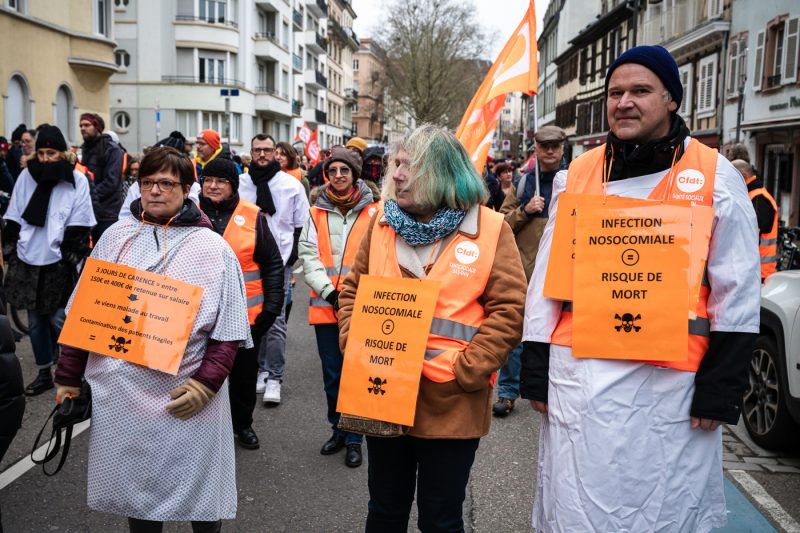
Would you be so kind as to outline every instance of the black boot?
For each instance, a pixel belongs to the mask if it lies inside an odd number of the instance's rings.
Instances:
[[[24,393],[28,396],[35,396],[54,388],[54,384],[52,379],[50,366],[49,368],[40,369],[38,374],[35,380],[26,386]]]

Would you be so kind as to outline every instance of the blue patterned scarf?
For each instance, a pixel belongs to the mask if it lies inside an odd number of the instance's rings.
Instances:
[[[440,208],[428,223],[422,223],[416,220],[405,211],[400,208],[395,200],[387,200],[384,205],[384,214],[388,223],[396,233],[412,246],[426,245],[434,243],[454,231],[461,223],[466,213],[466,211],[448,208]]]

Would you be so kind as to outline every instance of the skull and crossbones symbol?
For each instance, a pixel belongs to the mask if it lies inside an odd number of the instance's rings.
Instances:
[[[368,387],[368,393],[372,393],[376,395],[380,394],[381,395],[385,394],[386,390],[382,387],[386,385],[387,380],[383,379],[379,377],[374,377],[376,378],[369,377],[369,382],[373,385],[370,387]]]
[[[632,332],[630,331],[638,332],[641,328],[641,326],[634,325],[636,321],[641,319],[641,315],[637,314],[635,317],[630,313],[626,313],[621,316],[619,314],[615,314],[615,319],[619,320],[620,324],[614,327],[616,331],[624,330],[626,332]]]
[[[110,344],[108,348],[117,352],[121,352],[126,353],[129,351],[125,346],[131,344],[131,340],[126,340],[124,337],[120,336],[119,337],[111,336],[111,338],[114,342],[114,344]]]

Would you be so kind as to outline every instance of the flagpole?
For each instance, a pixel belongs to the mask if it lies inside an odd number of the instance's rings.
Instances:
[[[534,150],[535,180],[535,196],[540,196],[540,184],[538,158]],[[535,135],[538,130],[538,94],[534,94],[533,100],[534,110],[534,147],[536,142],[535,139]]]

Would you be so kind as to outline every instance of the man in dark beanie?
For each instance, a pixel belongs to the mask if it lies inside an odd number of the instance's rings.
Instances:
[[[269,228],[266,215],[254,204],[239,198],[239,175],[232,160],[216,157],[205,165],[200,200],[200,207],[210,219],[214,228],[229,244],[236,254],[243,271],[248,304],[248,313],[254,345],[251,349],[239,348],[229,378],[229,390],[233,427],[239,443],[243,448],[256,450],[259,446],[259,440],[252,427],[252,416],[256,401],[256,384],[258,373],[258,351],[263,337],[282,310],[284,298],[284,264],[277,244]]]
[[[104,134],[105,124],[103,118],[94,113],[85,113],[80,116],[79,126],[84,142],[81,148],[81,163],[88,168],[93,180],[92,201],[97,224],[92,231],[92,240],[96,243],[104,231],[117,220],[123,200],[123,151],[120,147],[108,134]]]
[[[609,66],[605,84],[609,131],[606,144],[582,154],[554,178],[550,214],[538,253],[527,295],[520,393],[544,416],[540,433],[538,485],[534,502],[533,527],[538,530],[650,530],[705,531],[726,525],[720,423],[736,424],[760,321],[760,269],[756,218],[741,176],[726,158],[692,138],[677,110],[683,97],[677,65],[665,48],[644,45],[627,51]],[[653,239],[644,247],[629,241],[620,248],[588,247],[591,240],[579,238],[575,247],[575,280],[571,294],[548,284],[548,298],[543,295],[546,275],[563,284],[571,280],[569,267],[548,271],[548,263],[564,256],[550,255],[554,231],[572,237],[583,222],[591,228],[592,220],[624,224],[624,234]],[[589,195],[630,198],[626,208],[607,203],[581,207]],[[691,247],[680,247],[670,240],[679,232],[691,239]],[[609,283],[615,273],[625,274],[631,282],[622,284]],[[645,229],[635,221],[649,221],[659,228]],[[564,211],[573,199],[577,215]],[[648,284],[637,282],[637,277],[659,281]],[[613,299],[615,291],[632,295]],[[698,273],[690,282],[686,271]],[[598,219],[582,216],[593,211]],[[659,227],[663,220],[672,230]],[[690,294],[689,309],[683,303]]]

